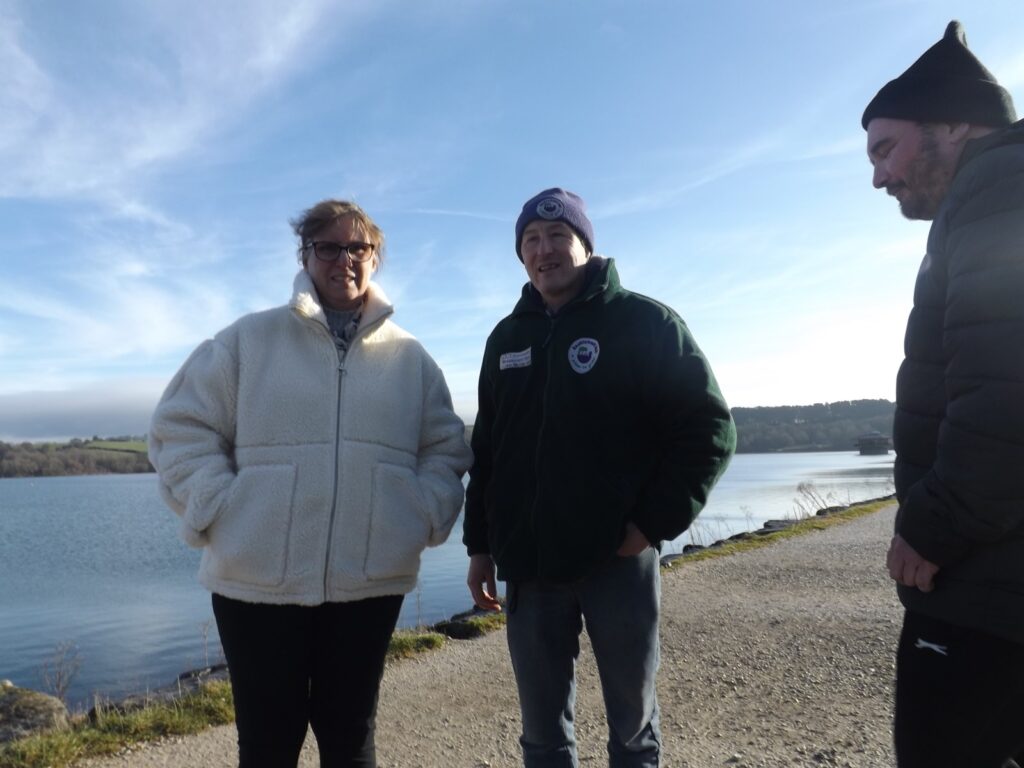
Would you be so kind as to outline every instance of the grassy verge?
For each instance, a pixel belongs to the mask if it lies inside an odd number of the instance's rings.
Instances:
[[[211,682],[195,693],[167,704],[154,704],[144,709],[122,714],[115,711],[102,712],[93,722],[84,715],[76,717],[71,730],[38,735],[0,746],[0,768],[64,768],[86,758],[115,755],[140,742],[157,740],[164,737],[197,733],[213,725],[233,722],[233,709],[230,685],[226,682]]]
[[[784,529],[733,541],[727,541],[675,559],[663,566],[667,569],[678,568],[687,564],[753,550],[768,546],[780,540],[803,535],[815,531],[820,531],[878,511],[894,503],[893,499],[886,499],[851,506],[846,509],[820,516],[816,516],[796,521]]]
[[[0,768],[67,768],[82,760],[119,754],[135,745],[168,737],[194,734],[213,726],[231,723],[234,719],[233,702],[230,685],[226,680],[206,683],[195,693],[165,704],[153,704],[142,709],[126,713],[110,710],[103,712],[93,721],[84,715],[75,716],[71,730],[37,735],[0,746]],[[445,641],[444,635],[428,630],[399,630],[393,635],[388,652],[389,661],[405,658],[441,647]]]
[[[429,629],[423,630],[399,630],[394,633],[390,641],[387,658],[392,661],[411,657],[421,653],[442,647],[445,641],[445,636]]]

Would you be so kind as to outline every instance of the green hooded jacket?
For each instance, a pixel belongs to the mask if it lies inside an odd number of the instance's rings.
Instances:
[[[621,288],[613,260],[592,256],[583,293],[552,316],[547,313],[538,292],[528,283],[514,310],[495,327],[487,342],[479,380],[479,408],[472,438],[474,457],[467,494],[463,540],[470,555],[489,553],[497,565],[499,579],[516,582],[540,579],[564,583],[586,576],[615,555],[629,520],[654,544],[680,536],[699,513],[735,449],[735,426],[712,372],[681,318],[666,305]]]

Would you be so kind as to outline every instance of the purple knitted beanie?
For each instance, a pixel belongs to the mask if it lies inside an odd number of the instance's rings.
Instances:
[[[560,221],[570,226],[580,238],[589,253],[593,254],[593,227],[585,212],[586,206],[582,198],[572,192],[559,188],[550,188],[539,193],[525,203],[515,226],[516,252],[522,262],[521,245],[524,230],[529,223],[535,220]]]

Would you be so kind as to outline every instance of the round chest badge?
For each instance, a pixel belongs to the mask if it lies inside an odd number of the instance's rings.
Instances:
[[[600,349],[599,343],[595,339],[589,338],[579,338],[571,344],[568,353],[568,357],[570,365],[574,371],[581,374],[589,372],[593,368],[597,361]]]
[[[537,214],[542,218],[548,220],[556,220],[562,216],[564,209],[562,202],[555,198],[545,198],[538,203],[536,207]]]

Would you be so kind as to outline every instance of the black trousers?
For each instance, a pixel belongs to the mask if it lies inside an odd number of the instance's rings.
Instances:
[[[389,641],[397,621],[404,596],[386,596],[358,601],[307,606],[246,603],[214,594],[211,601],[230,674],[236,716],[240,768],[295,768],[309,725],[316,736],[322,768],[376,767],[374,732],[378,693]]]
[[[1024,645],[1006,640],[975,630],[956,626],[907,610],[898,649],[894,739],[898,768],[1004,768],[1012,758],[1024,765]]]

